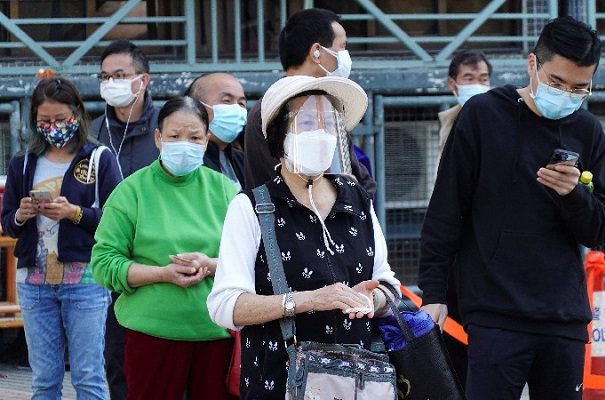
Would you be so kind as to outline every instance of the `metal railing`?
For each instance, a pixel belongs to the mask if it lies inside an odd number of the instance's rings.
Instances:
[[[277,35],[292,11],[288,0],[258,0],[244,3],[240,0],[181,0],[177,8],[182,11],[182,15],[172,15],[137,17],[128,16],[142,0],[129,0],[111,15],[106,17],[62,18],[12,18],[0,12],[0,24],[13,38],[0,44],[0,49],[29,49],[33,56],[30,65],[20,65],[4,60],[0,75],[34,74],[39,67],[50,67],[64,74],[84,74],[97,72],[97,65],[83,63],[83,58],[94,48],[105,47],[109,42],[103,37],[120,24],[173,24],[179,26],[180,37],[133,40],[140,47],[170,47],[182,49],[168,62],[153,62],[152,72],[194,72],[224,70],[233,71],[269,71],[281,68],[277,56],[277,50],[268,39],[270,34]],[[362,27],[371,24],[376,27],[376,32],[363,37],[350,35],[348,42],[355,47],[367,49],[361,52],[376,57],[356,59],[356,66],[363,69],[408,68],[423,66],[445,66],[453,53],[468,42],[480,47],[497,48],[506,43],[510,51],[509,55],[494,60],[496,65],[519,64],[531,43],[535,41],[537,32],[529,28],[532,22],[542,26],[548,19],[558,16],[558,0],[521,0],[517,2],[502,0],[492,0],[475,12],[456,13],[428,12],[412,12],[407,2],[399,2],[398,13],[388,13],[370,0],[356,0],[334,5],[346,10],[340,13],[343,23],[352,24]],[[65,25],[100,26],[83,40],[35,41],[25,27],[42,25],[55,26]],[[437,31],[419,34],[403,27],[408,23],[423,24],[440,23],[445,21],[463,23],[459,30],[447,29],[445,33]],[[477,33],[490,21],[509,21],[516,26],[507,32]],[[589,13],[587,20],[596,22],[605,15],[596,11],[596,0],[577,0],[585,3]],[[55,49],[74,49],[63,59],[52,54]],[[207,39],[205,46],[198,46],[197,27]],[[244,30],[250,36],[245,42],[253,51],[246,50],[242,38]],[[244,5],[250,16],[248,21],[242,21],[242,9]],[[313,0],[304,0],[303,7],[311,7],[315,5]],[[280,27],[268,33],[267,26],[271,24]],[[519,10],[519,12],[503,12],[502,8]],[[246,23],[256,28],[252,31],[246,28]],[[230,51],[222,51],[221,45],[228,47]]]

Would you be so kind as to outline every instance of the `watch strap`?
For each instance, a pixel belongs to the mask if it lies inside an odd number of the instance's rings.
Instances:
[[[288,292],[283,295],[283,308],[284,314],[283,314],[285,318],[293,318],[295,315],[295,311],[296,305],[294,301],[294,297],[293,292]],[[293,305],[290,309],[289,305]]]

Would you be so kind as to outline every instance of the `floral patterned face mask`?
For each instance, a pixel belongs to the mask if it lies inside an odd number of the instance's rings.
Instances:
[[[61,148],[65,146],[68,141],[73,137],[78,130],[80,125],[80,118],[73,116],[68,119],[60,121],[56,121],[51,123],[47,122],[38,122],[36,129],[38,133],[42,135],[51,145],[57,148]]]

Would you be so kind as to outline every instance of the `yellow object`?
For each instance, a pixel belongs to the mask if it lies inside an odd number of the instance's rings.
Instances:
[[[80,206],[76,206],[76,211],[71,219],[71,222],[75,224],[79,224],[83,214],[83,212]]]
[[[581,174],[580,178],[580,182],[584,184],[592,183],[593,175],[590,171],[583,171]]]

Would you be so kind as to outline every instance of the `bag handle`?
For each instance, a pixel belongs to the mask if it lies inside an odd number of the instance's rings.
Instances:
[[[386,301],[392,312],[399,326],[402,331],[407,342],[410,343],[416,338],[408,324],[404,321],[396,304],[395,303],[383,288],[384,286],[389,291],[398,299],[402,299],[401,293],[397,291],[389,284],[385,284],[377,287],[385,295]]]
[[[93,168],[95,171],[95,200],[91,207],[92,208],[100,208],[99,197],[99,179],[100,159],[102,152],[109,148],[101,145],[93,150],[90,156],[89,166],[87,176],[87,183],[90,182],[91,175]]]

